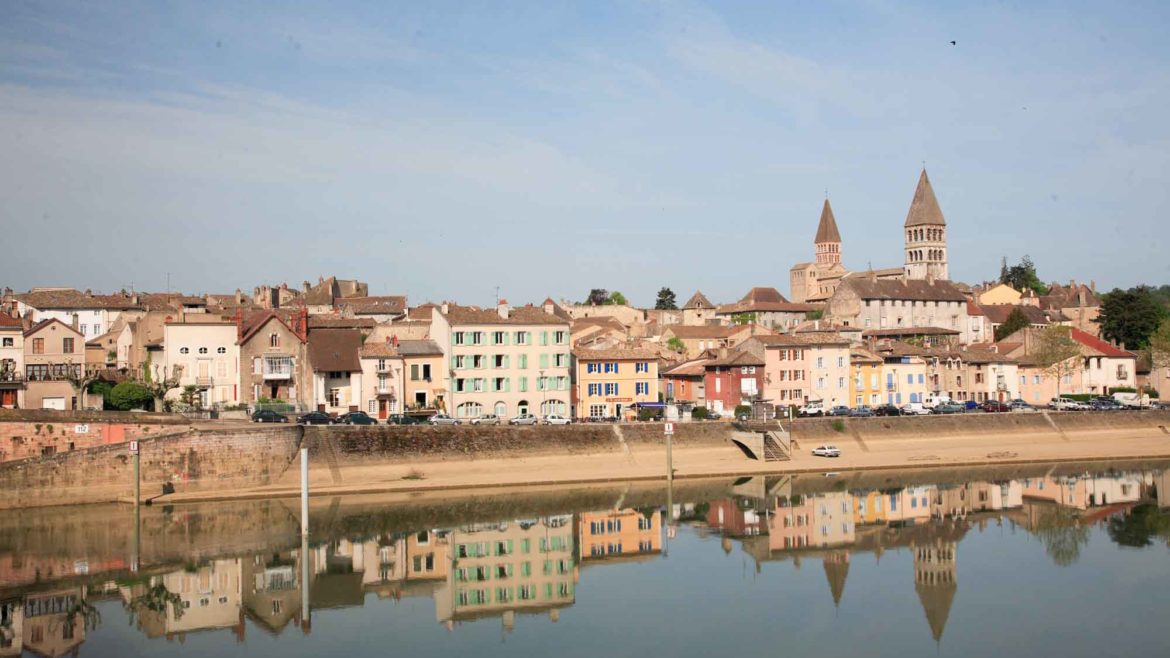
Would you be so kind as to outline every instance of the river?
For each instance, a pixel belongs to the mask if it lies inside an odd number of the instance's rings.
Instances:
[[[374,496],[313,500],[308,537],[302,537],[297,500],[256,501],[168,507],[95,506],[17,511],[0,515],[0,656],[237,656],[408,655],[704,656],[721,654],[918,656],[1035,655],[1162,655],[1170,645],[1170,551],[1170,463],[1032,465],[1007,468],[776,476],[677,483],[672,489],[649,484],[489,492],[466,498],[387,499]]]

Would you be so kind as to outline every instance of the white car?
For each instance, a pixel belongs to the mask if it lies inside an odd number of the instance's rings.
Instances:
[[[544,418],[544,423],[547,425],[568,425],[571,423],[571,419],[555,414],[550,414]]]
[[[529,414],[521,414],[512,418],[507,422],[511,425],[538,425],[538,420],[536,416]]]
[[[819,400],[810,401],[810,402],[800,409],[798,415],[804,417],[817,417],[825,415],[826,412],[823,401]]]
[[[476,425],[500,425],[501,421],[500,417],[494,414],[484,414],[472,419],[469,424]]]
[[[822,445],[812,450],[812,456],[829,457],[835,458],[840,456],[841,454],[840,450],[836,447],[831,445]]]
[[[907,404],[902,407],[902,412],[906,415],[929,415],[932,411],[921,403],[913,402]]]

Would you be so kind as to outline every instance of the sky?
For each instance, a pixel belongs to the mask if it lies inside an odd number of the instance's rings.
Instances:
[[[1092,280],[1101,288],[1170,282],[1165,209],[1170,196],[1170,48],[1165,39],[1170,3],[989,2],[985,3],[815,2],[303,2],[234,2],[2,2],[0,17],[0,287],[69,286],[107,292],[124,289],[221,293],[332,275],[368,281],[372,294],[407,294],[411,303],[445,300],[490,305],[498,294],[514,303],[584,299],[591,287],[622,291],[634,304],[652,305],[657,289],[668,285],[682,302],[699,288],[715,303],[737,300],[752,286],[774,286],[787,296],[790,266],[812,259],[817,218],[827,192],[842,234],[844,264],[851,269],[901,266],[903,222],[924,162],[947,221],[952,279],[973,283],[997,277],[1001,260],[1032,256],[1044,281]]]

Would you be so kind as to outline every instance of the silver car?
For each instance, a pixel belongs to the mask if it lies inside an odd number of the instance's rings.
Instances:
[[[508,421],[510,425],[537,425],[539,421],[536,416],[529,414],[522,414],[512,418]]]
[[[444,414],[436,414],[429,419],[429,421],[432,426],[447,425],[452,425],[456,426],[461,424],[460,420],[451,417]]]
[[[500,425],[501,421],[500,417],[494,414],[483,414],[471,420],[469,424],[476,425]]]

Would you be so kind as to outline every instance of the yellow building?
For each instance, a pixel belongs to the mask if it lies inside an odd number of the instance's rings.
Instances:
[[[603,559],[651,555],[661,552],[661,542],[662,516],[660,511],[654,511],[648,516],[633,508],[582,513],[580,517],[578,543],[582,563]]]
[[[881,378],[883,359],[877,355],[867,350],[855,348],[850,351],[850,387],[848,399],[853,406],[871,406],[881,404]]]
[[[979,304],[984,305],[1014,305],[1019,304],[1022,297],[1021,293],[1010,286],[1001,283],[994,286],[979,294],[978,299]]]
[[[574,415],[578,418],[597,417],[619,417],[636,403],[659,403],[659,379],[657,355],[649,349],[623,348],[594,350],[576,349],[573,353],[574,378],[576,382]]]

